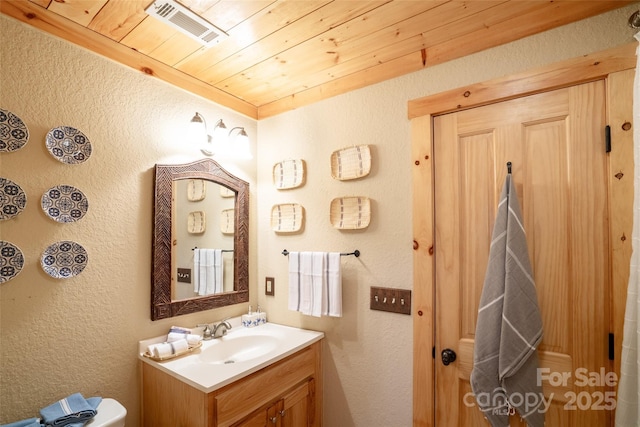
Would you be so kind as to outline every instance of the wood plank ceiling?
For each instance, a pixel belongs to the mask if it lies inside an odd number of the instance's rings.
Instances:
[[[621,7],[634,1],[518,0],[376,0],[180,0],[184,5],[229,34],[213,47],[206,47],[172,27],[148,15],[144,11],[154,0],[1,0],[1,12],[50,33],[256,119],[267,117],[326,98],[411,72]]]

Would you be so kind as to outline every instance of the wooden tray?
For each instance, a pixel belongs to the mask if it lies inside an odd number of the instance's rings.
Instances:
[[[220,196],[224,198],[235,197],[235,192],[232,190],[222,185],[220,185]]]
[[[369,145],[360,145],[341,149],[336,151],[331,154],[331,174],[334,179],[343,180],[348,180],[360,178],[369,174],[371,169],[371,155]]]
[[[330,214],[330,221],[333,226],[338,229],[362,229],[368,227],[370,220],[370,200],[366,197],[343,197],[333,199],[331,203]]]
[[[181,353],[169,356],[163,357],[156,357],[152,355],[147,351],[143,352],[143,356],[155,361],[165,361],[174,359],[191,353],[202,346],[202,342],[199,342],[199,343],[193,346],[189,346],[189,349]]]
[[[235,209],[226,209],[221,212],[220,226],[222,234],[234,234],[235,228]]]
[[[206,181],[201,179],[189,179],[187,186],[187,199],[190,201],[199,201],[203,200],[206,196]]]
[[[271,214],[271,227],[273,231],[280,233],[292,233],[300,231],[304,220],[304,208],[298,204],[281,204],[273,206]]]
[[[205,232],[206,227],[205,212],[203,211],[195,211],[189,213],[188,217],[187,226],[187,230],[189,234],[201,234]]]
[[[287,160],[277,163],[273,168],[273,180],[274,186],[278,189],[290,189],[299,187],[303,185],[305,181],[305,164],[304,160],[298,159],[296,160]]]

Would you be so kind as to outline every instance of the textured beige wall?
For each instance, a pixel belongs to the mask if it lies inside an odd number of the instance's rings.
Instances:
[[[633,31],[626,26],[627,17],[639,7],[635,5],[541,35],[305,107],[258,123],[44,34],[0,15],[0,106],[22,116],[32,132],[29,144],[18,152],[0,155],[0,175],[20,183],[29,197],[27,209],[16,219],[0,222],[0,238],[17,244],[27,256],[25,270],[15,279],[0,286],[0,423],[31,416],[37,409],[72,392],[115,397],[129,409],[128,426],[137,426],[140,416],[138,366],[135,357],[137,340],[163,334],[171,324],[188,325],[214,320],[246,310],[245,305],[155,322],[149,321],[149,291],[153,164],[196,160],[200,156],[181,142],[181,126],[197,109],[210,121],[222,116],[228,125],[246,125],[255,145],[256,126],[260,132],[257,161],[226,167],[252,184],[251,261],[252,305],[259,301],[273,321],[325,331],[325,425],[329,427],[368,426],[402,427],[411,425],[411,396],[412,336],[410,316],[369,311],[369,286],[412,288],[410,139],[406,108],[407,100],[633,41]],[[361,258],[343,258],[344,314],[343,319],[313,319],[286,310],[287,259],[279,253],[284,250],[362,251]],[[61,182],[78,186],[90,198],[89,214],[76,224],[60,225],[48,219],[38,206],[42,191]],[[78,240],[88,249],[90,260],[87,268],[79,277],[62,281],[49,278],[39,267],[39,255],[50,243],[63,239]],[[51,158],[43,144],[48,129],[67,124],[85,131],[95,145],[94,155],[83,165],[67,166]],[[335,196],[365,195],[373,200],[373,221],[365,231],[341,232],[329,225],[329,203]],[[354,144],[371,144],[374,158],[372,172],[365,180],[336,182],[330,176],[330,152]],[[307,220],[303,234],[282,236],[270,231],[269,216],[273,203],[300,202],[306,209]],[[287,158],[305,158],[309,175],[305,187],[287,191],[274,190],[271,177],[273,164]],[[264,276],[276,277],[276,297],[264,297]]]
[[[247,304],[154,322],[150,321],[150,290],[153,186],[153,168],[156,163],[182,163],[202,158],[200,151],[183,140],[184,126],[198,110],[210,123],[222,117],[228,126],[245,126],[255,148],[256,122],[130,69],[117,64],[1,15],[0,106],[20,116],[30,129],[30,141],[17,152],[0,154],[0,175],[20,184],[28,196],[26,211],[13,219],[0,222],[0,239],[12,242],[21,248],[26,258],[24,269],[16,278],[0,286],[0,424],[36,415],[39,408],[75,392],[116,398],[128,408],[127,424],[135,427],[139,422],[139,376],[136,356],[138,340],[164,334],[172,324],[190,326],[245,312]],[[88,250],[89,263],[78,277],[64,280],[53,279],[43,272],[38,261],[44,249],[53,242],[67,239],[77,241]],[[77,223],[59,224],[48,218],[40,208],[40,197],[46,189],[59,184],[71,184],[82,190],[90,201],[87,215]],[[45,135],[53,126],[68,125],[82,130],[90,139],[94,150],[90,160],[78,165],[66,165],[54,159],[45,148]],[[256,160],[240,164],[224,163],[229,171],[250,182],[254,201]],[[252,201],[253,219],[256,203]]]
[[[410,426],[412,410],[412,317],[369,310],[369,286],[412,288],[412,205],[410,142],[410,124],[407,118],[407,101],[446,90],[632,42],[633,30],[627,26],[627,18],[639,7],[637,3],[626,8],[601,16],[334,98],[259,122],[258,206],[259,214],[259,280],[264,282],[264,276],[274,276],[276,281],[276,297],[267,297],[261,292],[260,301],[273,321],[326,331],[327,338],[325,348],[325,425],[330,427],[369,426]],[[284,250],[362,251],[361,258],[343,257],[344,315],[342,319],[316,319],[287,311],[287,260],[279,253]],[[368,230],[347,232],[333,229],[329,221],[329,202],[337,196],[366,196],[372,199],[373,217]],[[371,144],[373,154],[372,173],[364,179],[344,182],[333,180],[330,173],[330,155],[334,150],[355,144]],[[306,209],[306,226],[303,234],[296,235],[279,235],[269,230],[269,212],[273,203],[300,203]],[[307,184],[297,190],[277,191],[271,183],[271,166],[284,158],[302,158],[308,162]]]

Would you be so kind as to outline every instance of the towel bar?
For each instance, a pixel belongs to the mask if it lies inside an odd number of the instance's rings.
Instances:
[[[223,250],[225,249],[221,250],[221,252],[234,252],[234,250]],[[196,249],[198,249],[197,245],[196,247],[192,248],[192,251]]]
[[[340,253],[341,256],[349,256],[354,255],[352,256],[359,257],[360,255],[360,251],[356,249],[354,252],[346,253]],[[285,250],[281,251],[284,256],[288,256],[289,255],[289,251],[285,249]]]

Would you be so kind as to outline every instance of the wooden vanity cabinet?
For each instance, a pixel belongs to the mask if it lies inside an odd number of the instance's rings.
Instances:
[[[314,423],[314,413],[313,408],[314,402],[315,380],[312,378],[300,385],[266,408],[257,410],[247,418],[233,425],[235,427],[289,427],[308,426],[319,425]]]
[[[302,427],[322,427],[322,384],[321,351],[322,341],[318,341],[303,349],[283,359],[231,384],[209,393],[203,392],[147,363],[142,363],[142,383],[143,427]]]

